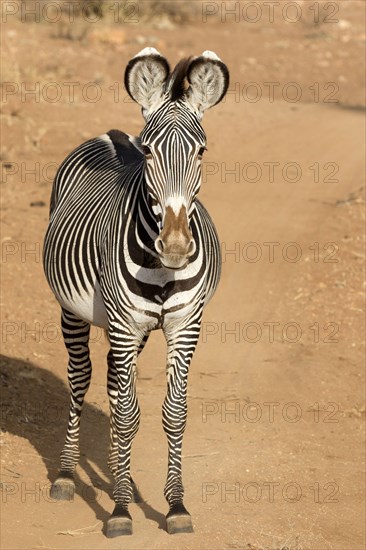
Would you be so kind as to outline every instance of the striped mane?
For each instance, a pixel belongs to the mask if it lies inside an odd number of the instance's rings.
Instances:
[[[182,98],[188,87],[187,76],[187,71],[193,57],[190,57],[183,59],[179,62],[171,73],[166,83],[166,91],[170,91],[170,100],[175,101]]]

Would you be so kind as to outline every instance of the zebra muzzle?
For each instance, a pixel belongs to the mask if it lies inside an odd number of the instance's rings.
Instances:
[[[165,213],[163,229],[155,241],[155,248],[158,253],[163,266],[170,269],[183,269],[187,264],[189,258],[196,252],[196,244],[194,240],[190,229],[188,223],[186,208],[182,206],[177,216],[169,205]]]
[[[193,255],[195,251],[196,247],[194,240],[192,239],[189,241],[188,246],[182,247],[176,244],[171,244],[167,245],[159,236],[155,243],[155,248],[159,254],[160,260],[164,267],[171,269],[181,269],[185,268],[188,263],[189,257]]]

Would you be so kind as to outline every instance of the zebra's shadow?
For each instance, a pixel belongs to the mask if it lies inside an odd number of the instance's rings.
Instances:
[[[43,487],[50,485],[56,478],[59,466],[59,457],[65,437],[68,415],[69,393],[67,385],[50,371],[39,367],[32,362],[0,355],[1,403],[1,430],[27,439],[42,459],[47,470],[48,479],[34,479]],[[75,474],[76,493],[87,503],[94,512],[97,519],[105,523],[113,509],[114,505],[112,498],[113,478],[107,467],[107,458],[109,443],[109,417],[95,405],[85,402],[83,410],[81,427],[79,468],[85,471],[91,482],[88,486],[81,478],[77,470]],[[141,502],[137,502],[147,519],[155,521],[160,529],[165,529],[165,516],[143,500],[140,493]],[[111,498],[110,510],[105,510],[99,503],[101,492],[106,492]],[[92,424],[89,430],[82,429],[88,421]],[[26,471],[32,472],[30,459]],[[94,464],[103,475],[98,474]],[[22,479],[28,484],[30,480]]]

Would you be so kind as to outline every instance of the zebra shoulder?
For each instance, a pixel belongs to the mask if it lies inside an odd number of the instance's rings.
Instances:
[[[117,156],[123,165],[126,165],[137,162],[142,160],[144,155],[143,154],[139,147],[139,139],[129,135],[119,130],[114,129],[107,132],[106,136],[107,135],[111,141]]]
[[[61,164],[56,174],[52,189],[50,204],[50,215],[52,214],[58,202],[60,196],[66,197],[71,190],[75,188],[76,180],[82,180],[85,176],[85,170],[91,171],[95,170],[103,166],[116,157],[118,160],[122,169],[125,166],[143,161],[144,156],[142,152],[139,148],[139,139],[128,135],[118,130],[113,129],[104,134],[86,141],[73,150],[64,160]],[[84,170],[79,170],[81,165]]]

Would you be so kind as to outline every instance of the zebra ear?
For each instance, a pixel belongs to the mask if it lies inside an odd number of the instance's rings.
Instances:
[[[154,48],[145,48],[131,59],[126,68],[124,79],[125,86],[128,93],[133,100],[140,104],[143,109],[147,112],[151,110],[160,103],[164,95],[164,85],[170,73],[170,68],[166,59]]]
[[[202,114],[207,109],[213,106],[221,101],[226,93],[229,85],[229,72],[227,67],[213,51],[205,51],[202,55],[193,59],[187,70],[187,78],[190,85],[186,93],[187,98],[195,110]]]

